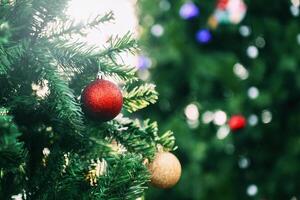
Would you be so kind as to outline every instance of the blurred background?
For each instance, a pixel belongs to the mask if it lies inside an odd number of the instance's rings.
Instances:
[[[141,54],[131,58],[125,55],[121,59],[137,67],[140,78],[156,84],[160,95],[158,103],[138,113],[140,117],[158,120],[162,131],[170,129],[174,131],[179,149],[175,153],[182,162],[183,172],[180,182],[173,189],[163,190],[151,188],[146,195],[145,199],[218,200],[245,200],[249,199],[266,200],[300,200],[300,67],[300,41],[299,0],[196,0],[192,1],[186,0],[86,0],[83,7],[79,0],[73,0],[68,13],[79,21],[95,12],[114,10],[116,18],[115,23],[95,32],[84,38],[93,44],[105,41],[110,34],[123,34],[129,31],[134,32],[141,45]]]

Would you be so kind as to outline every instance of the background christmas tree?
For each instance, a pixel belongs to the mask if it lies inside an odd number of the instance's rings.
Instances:
[[[179,184],[171,190],[155,190],[149,193],[149,199],[240,199],[300,199],[299,164],[300,148],[299,121],[300,97],[299,46],[300,42],[299,9],[299,1],[246,0],[247,10],[246,16],[240,24],[232,24],[227,20],[217,26],[211,17],[216,9],[217,1],[206,0],[196,1],[141,0],[139,11],[143,46],[147,47],[140,59],[140,74],[157,84],[160,97],[159,103],[144,111],[144,117],[150,114],[153,118],[158,119],[163,128],[175,130],[178,143],[180,147],[178,154],[183,164],[183,176]],[[236,114],[244,116],[249,121],[245,128],[236,132],[230,131],[226,123],[231,116]],[[217,5],[221,7],[229,1],[219,0]]]
[[[113,19],[112,13],[103,13],[85,22],[77,23],[64,15],[68,0],[0,0],[0,186],[0,199],[136,199],[142,197],[150,178],[150,174],[146,166],[151,163],[158,150],[169,151],[175,149],[173,133],[169,131],[159,136],[156,122],[130,119],[126,117],[156,101],[157,95],[154,84],[146,84],[137,78],[134,67],[127,66],[118,59],[119,54],[125,52],[134,53],[137,49],[136,42],[129,33],[121,37],[112,36],[104,47],[90,46],[74,40],[76,35],[84,35],[85,32]],[[115,99],[119,90],[113,82],[117,82],[121,89],[123,97],[123,115],[119,115],[116,119],[104,122],[114,117],[119,111],[113,113],[105,112],[107,118],[99,117],[101,110],[96,112],[86,104],[91,103],[98,109],[97,104],[89,99],[96,98],[99,102],[102,96],[109,96],[100,106],[108,106],[108,110],[116,107]],[[109,87],[96,85],[104,80],[94,81],[98,78],[105,79]],[[115,92],[113,96],[102,91],[107,89],[111,92]],[[122,100],[119,95],[118,106]],[[90,93],[94,88],[96,92]]]

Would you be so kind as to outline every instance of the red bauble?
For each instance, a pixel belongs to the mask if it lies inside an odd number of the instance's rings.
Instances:
[[[231,130],[234,131],[244,128],[246,125],[246,120],[244,116],[240,115],[234,115],[229,119],[228,123]]]
[[[227,6],[228,2],[228,0],[218,0],[217,4],[217,8],[221,10],[225,10]]]
[[[83,109],[87,115],[97,120],[102,121],[108,121],[116,117],[120,112],[122,108],[123,101],[123,97],[121,92],[117,85],[109,81],[101,79],[97,79],[89,84],[84,90],[81,97],[83,105]]]

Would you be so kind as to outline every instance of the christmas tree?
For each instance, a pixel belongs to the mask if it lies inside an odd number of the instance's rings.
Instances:
[[[160,98],[157,104],[147,108],[143,116],[151,116],[159,121],[162,129],[171,129],[175,131],[179,149],[178,154],[183,166],[182,178],[178,185],[171,190],[152,190],[149,194],[150,199],[168,199],[227,200],[256,199],[260,200],[281,199],[299,200],[300,176],[299,172],[300,140],[299,129],[300,91],[299,50],[300,39],[299,12],[299,1],[242,0],[220,0],[216,1],[206,0],[199,1],[141,0],[139,13],[142,35],[142,46],[146,48],[140,59],[140,73],[143,78],[156,82]]]
[[[118,59],[120,53],[136,53],[137,43],[130,33],[123,36],[112,36],[104,47],[88,45],[82,42],[72,40],[73,35],[84,35],[87,30],[97,28],[102,24],[113,20],[113,13],[101,13],[97,16],[86,21],[77,23],[65,14],[65,10],[68,5],[68,0],[0,0],[0,186],[0,199],[65,199],[137,199],[142,197],[149,181],[162,187],[170,187],[178,181],[181,169],[177,158],[168,151],[175,150],[175,139],[171,130],[159,135],[156,121],[131,119],[132,113],[156,102],[158,95],[153,84],[145,83],[137,78],[135,68],[126,65]],[[167,174],[172,167],[176,167],[177,174]],[[164,183],[160,183],[159,175],[164,177]]]

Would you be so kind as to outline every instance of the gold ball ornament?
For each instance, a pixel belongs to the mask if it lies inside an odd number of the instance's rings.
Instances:
[[[169,188],[173,186],[179,181],[181,174],[181,165],[179,161],[176,156],[171,153],[167,152],[161,152],[157,153],[154,159],[148,166],[151,176],[151,184],[156,187],[166,189],[164,188]]]

